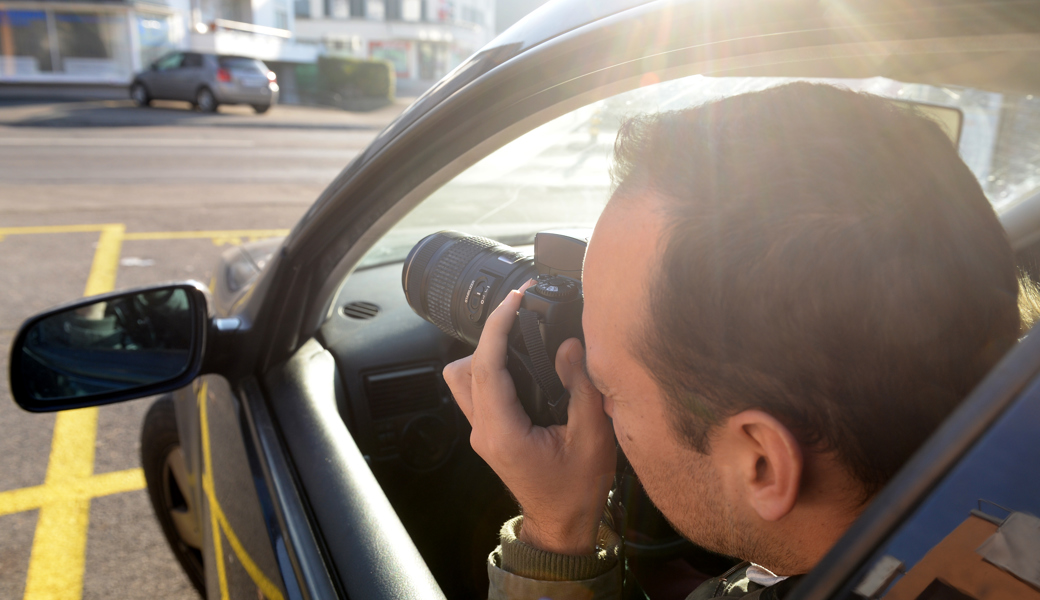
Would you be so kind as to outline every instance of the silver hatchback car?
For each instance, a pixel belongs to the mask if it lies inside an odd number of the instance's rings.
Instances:
[[[220,104],[247,104],[252,106],[257,113],[264,113],[277,102],[279,89],[275,74],[262,61],[247,57],[219,55],[190,52],[171,52],[156,60],[148,69],[135,76],[130,87],[130,96],[138,106],[148,106],[153,99],[190,101],[201,112],[214,112]]]

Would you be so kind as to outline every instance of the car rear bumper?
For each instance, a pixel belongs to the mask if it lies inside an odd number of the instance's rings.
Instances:
[[[278,100],[278,85],[274,83],[255,88],[244,87],[234,83],[228,84],[218,84],[214,90],[214,94],[218,102],[224,104],[238,104],[267,105],[276,104]]]

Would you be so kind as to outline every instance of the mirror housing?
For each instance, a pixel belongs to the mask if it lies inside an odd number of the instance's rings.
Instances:
[[[16,404],[29,412],[48,412],[114,403],[166,392],[186,386],[201,373],[209,328],[207,292],[198,281],[155,286],[88,297],[49,310],[24,321],[12,344],[9,365],[10,386]]]

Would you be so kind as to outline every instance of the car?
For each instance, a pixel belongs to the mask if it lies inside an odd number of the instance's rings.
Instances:
[[[153,100],[178,100],[191,102],[199,111],[212,113],[222,104],[248,104],[258,113],[264,113],[278,101],[279,89],[276,74],[261,61],[250,57],[174,51],[164,55],[152,63],[148,69],[135,75],[129,88],[130,98],[139,106],[149,106]]]
[[[616,0],[595,3],[561,0],[544,5],[465,61],[414,103],[341,172],[285,238],[231,249],[210,288],[194,282],[166,284],[83,299],[27,319],[15,339],[10,364],[13,396],[23,409],[45,413],[163,394],[150,409],[142,430],[142,461],[153,506],[174,553],[206,597],[329,598],[478,598],[487,593],[486,556],[495,545],[499,525],[516,510],[506,490],[468,445],[468,427],[439,374],[443,366],[473,350],[413,313],[402,291],[402,262],[425,235],[448,228],[478,234],[528,250],[537,231],[591,227],[606,202],[612,135],[624,114],[678,108],[796,78],[823,80],[955,112],[948,131],[991,197],[1025,274],[1040,279],[1040,160],[1034,150],[1040,131],[1040,69],[1040,7],[1022,1],[904,0]],[[881,598],[1037,598],[1040,439],[1040,336],[1028,335],[1016,345],[876,498],[835,546],[792,592],[793,599]],[[662,598],[732,564],[682,541],[658,515],[628,475],[622,477],[627,552],[652,597]]]

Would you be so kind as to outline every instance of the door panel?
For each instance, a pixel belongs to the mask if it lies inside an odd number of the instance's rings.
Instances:
[[[259,493],[269,498],[264,478],[252,465],[246,448],[239,400],[234,395],[226,379],[218,376],[207,376],[200,379],[197,395],[201,441],[202,483],[204,513],[206,577],[208,598],[267,598],[271,600],[281,600],[287,596],[268,530],[268,521],[274,517],[264,512]]]
[[[179,69],[184,57],[183,53],[172,53],[161,58],[156,61],[156,69],[148,72],[148,78],[149,90],[153,98],[160,99],[173,99],[173,82],[175,75]]]
[[[333,357],[313,339],[304,344],[286,363],[274,367],[264,377],[264,387],[275,400],[270,403],[271,415],[281,432],[304,496],[313,514],[313,525],[323,540],[331,564],[347,597],[390,600],[399,598],[443,600],[444,596],[347,429],[338,411],[335,388],[338,377]]]
[[[200,85],[204,69],[202,55],[195,53],[185,53],[184,58],[179,68],[171,72],[171,97],[178,100],[193,101],[197,89]]]

